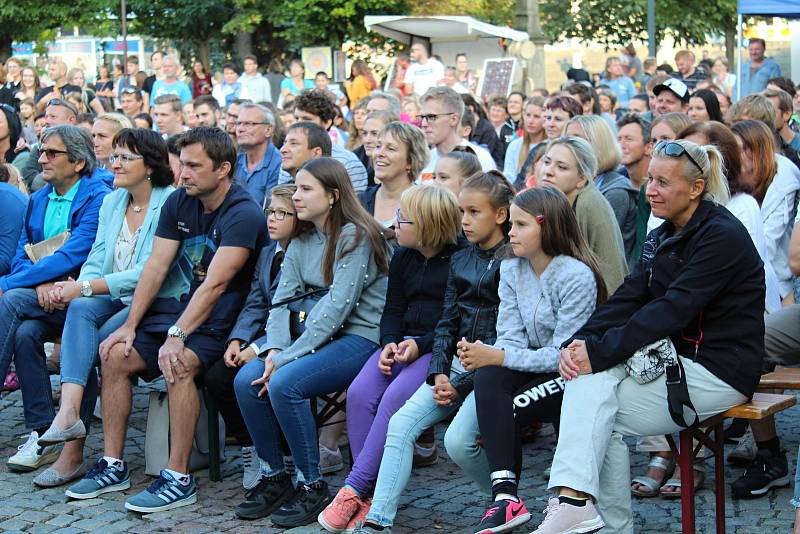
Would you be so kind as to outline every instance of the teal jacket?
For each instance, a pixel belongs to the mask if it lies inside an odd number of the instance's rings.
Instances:
[[[113,268],[115,245],[123,224],[123,220],[129,201],[130,195],[127,190],[120,188],[107,195],[100,210],[97,235],[88,257],[80,272],[79,281],[104,278],[109,288],[112,299],[120,299],[126,306],[130,304],[144,265],[150,256],[162,206],[175,188],[170,187],[153,187],[147,211],[134,252],[134,267],[128,270],[114,273]],[[191,275],[176,262],[172,267],[159,292],[158,297],[179,299],[181,295],[188,292]]]

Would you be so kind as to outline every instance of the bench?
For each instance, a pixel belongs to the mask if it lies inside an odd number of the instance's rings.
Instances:
[[[800,368],[778,367],[773,372],[762,375],[758,388],[760,390],[795,390],[800,389]]]
[[[716,527],[717,534],[725,534],[725,489],[724,466],[724,440],[723,421],[727,418],[737,418],[749,420],[760,420],[784,410],[796,404],[796,396],[766,393],[756,393],[750,402],[731,408],[725,412],[701,422],[699,428],[689,428],[679,431],[679,448],[671,435],[665,436],[679,466],[682,480],[693,480],[693,463],[702,447],[706,446],[713,453],[715,461]],[[693,484],[683,484],[681,488],[682,534],[695,534],[695,493]],[[693,440],[697,440],[697,446],[693,446]]]

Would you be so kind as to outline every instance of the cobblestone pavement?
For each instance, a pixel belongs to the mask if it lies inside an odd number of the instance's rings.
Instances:
[[[132,469],[132,490],[83,501],[67,501],[61,488],[38,490],[31,483],[36,473],[16,474],[8,471],[5,461],[22,441],[24,429],[20,392],[4,395],[0,402],[0,524],[0,532],[60,533],[97,532],[104,534],[119,532],[183,532],[190,533],[223,532],[237,533],[254,532],[265,533],[280,532],[267,520],[246,522],[235,519],[233,508],[243,497],[238,447],[227,446],[222,482],[209,482],[207,470],[196,473],[200,490],[197,504],[171,511],[142,516],[125,510],[123,504],[126,496],[145,487],[150,479],[144,473],[143,455],[146,423],[147,389],[138,386],[135,390],[134,407],[125,453]],[[401,502],[395,533],[469,532],[484,511],[485,498],[458,468],[444,458],[438,464],[415,472]],[[794,514],[790,504],[792,488],[778,490],[766,498],[748,501],[733,501],[728,497],[726,506],[727,532],[741,534],[790,532]],[[518,528],[515,532],[529,532],[539,523],[546,500],[546,481],[541,474],[550,464],[554,442],[553,433],[546,427],[536,442],[525,447],[525,470],[520,494],[535,517],[525,528]],[[634,501],[636,532],[655,534],[680,532],[680,502],[656,499]],[[800,433],[798,422],[799,406],[779,415],[779,428],[789,455],[790,468],[793,472]],[[714,497],[709,479],[697,497],[698,533],[713,533]],[[88,442],[89,453],[95,459],[101,452],[100,432],[94,432]],[[645,460],[644,454],[634,454],[632,460],[634,473],[642,472]],[[343,482],[343,471],[327,479],[334,492]],[[319,533],[321,529],[311,526],[287,531],[297,534]],[[730,483],[742,470],[726,468],[726,479]],[[441,452],[441,427],[438,439]]]

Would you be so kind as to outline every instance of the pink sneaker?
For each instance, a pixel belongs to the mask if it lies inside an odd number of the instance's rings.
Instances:
[[[543,511],[546,515],[544,521],[532,534],[586,534],[596,532],[606,526],[590,499],[583,507],[560,503],[557,497],[548,500],[548,507]]]
[[[516,502],[509,499],[502,499],[492,503],[480,521],[476,534],[495,534],[510,531],[519,526],[529,521],[531,516],[521,498]]]
[[[371,506],[372,498],[368,498],[364,500],[356,513],[348,523],[346,527],[342,532],[344,534],[352,534],[356,532],[358,528],[364,525]]]
[[[336,534],[343,532],[352,518],[357,514],[363,503],[360,497],[350,488],[346,486],[339,490],[333,501],[319,514],[318,519],[319,524],[327,531]]]

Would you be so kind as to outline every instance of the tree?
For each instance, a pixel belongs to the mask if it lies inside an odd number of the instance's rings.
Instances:
[[[411,14],[416,15],[465,15],[472,16],[480,20],[496,24],[513,26],[514,8],[514,0],[410,0]]]
[[[156,38],[173,40],[176,44],[189,43],[205,65],[209,65],[211,44],[226,36],[222,32],[225,24],[236,15],[233,0],[127,0],[131,33],[139,33]]]
[[[236,16],[230,18],[225,27],[225,32],[234,33],[244,31],[253,32],[253,41],[261,44],[261,51],[275,56],[288,50],[296,52],[303,46],[322,46],[329,45],[338,48],[345,40],[356,40],[365,38],[367,33],[363,23],[363,16],[370,14],[399,13],[407,12],[408,8],[406,0],[372,0],[368,2],[360,0],[233,0],[236,8]]]
[[[60,27],[67,27],[80,24],[92,18],[97,12],[102,10],[104,0],[71,0],[67,2],[50,2],[44,7],[40,1],[32,0],[1,0],[0,5],[0,61],[5,61],[11,54],[12,50],[11,46],[13,41],[21,42],[38,40],[45,35],[54,35],[54,30]]]
[[[647,0],[540,0],[543,30],[552,39],[576,38],[582,41],[597,41],[609,47],[622,46],[636,40],[647,41]],[[705,44],[708,38],[736,30],[736,0],[706,0],[688,4],[683,0],[659,0],[656,4],[656,41],[660,42],[668,34],[678,42],[695,45]]]

